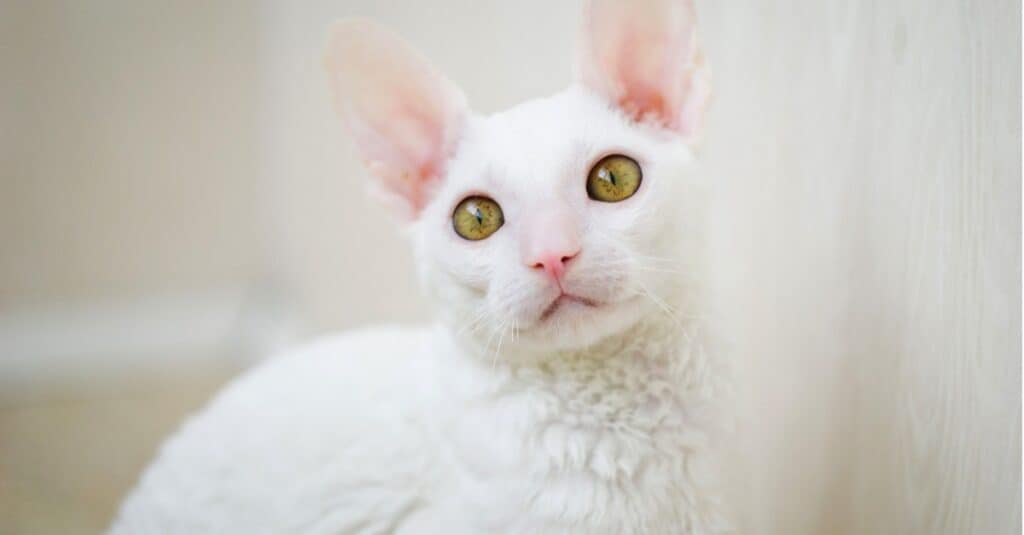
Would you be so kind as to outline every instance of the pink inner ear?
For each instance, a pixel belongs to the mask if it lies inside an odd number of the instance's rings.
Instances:
[[[465,116],[465,101],[460,91],[433,70],[422,57],[398,39],[369,21],[349,20],[334,25],[326,60],[337,111],[348,128],[357,149],[375,180],[375,189],[406,216],[416,217],[429,201],[432,192],[444,171],[444,164],[451,155]]]
[[[447,145],[445,137],[447,126],[429,109],[429,103],[417,103],[421,96],[415,95],[402,95],[388,105],[365,104],[359,112],[352,113],[349,119],[352,134],[371,175],[378,180],[376,186],[378,193],[399,198],[390,200],[400,208],[410,211],[407,215],[415,216],[425,207],[443,171],[443,164],[449,155],[445,151]]]
[[[607,97],[634,120],[654,123],[675,130],[688,137],[695,134],[710,92],[709,77],[697,44],[694,15],[691,2],[687,0],[637,0],[633,2],[610,0],[593,0],[589,3],[584,27],[580,69],[582,82]]]

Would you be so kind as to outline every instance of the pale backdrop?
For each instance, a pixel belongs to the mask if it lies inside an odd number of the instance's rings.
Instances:
[[[1020,527],[1020,4],[1014,0],[698,2],[703,37],[717,87],[701,164],[720,189],[715,212],[721,311],[736,362],[741,413],[735,488],[743,523],[750,533],[1013,533]],[[96,378],[95,369],[130,376],[157,361],[250,360],[287,341],[376,321],[421,321],[430,313],[418,295],[408,249],[384,212],[364,200],[364,174],[332,116],[319,60],[326,25],[338,15],[372,15],[408,38],[465,90],[473,107],[488,113],[568,84],[579,2],[433,1],[180,2],[160,4],[115,0],[0,2],[0,179],[0,371],[0,385],[27,400],[43,385]]]

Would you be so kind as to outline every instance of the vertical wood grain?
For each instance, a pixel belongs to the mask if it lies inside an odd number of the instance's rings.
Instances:
[[[796,0],[779,4],[704,2],[700,7],[718,89],[705,163],[720,183],[719,250],[728,322],[734,335],[743,414],[739,450],[745,453],[740,495],[745,529],[752,533],[1011,533],[1020,531],[1020,2],[917,1],[817,2]]]
[[[715,97],[700,166],[716,182],[716,272],[723,299],[719,315],[736,361],[740,417],[734,478],[742,530],[754,534],[887,533],[1011,533],[1020,526],[1020,101],[1020,5],[1018,0],[867,0],[697,1],[701,32],[715,75]],[[315,59],[326,20],[344,14],[368,14],[399,30],[466,89],[471,101],[484,112],[558,90],[568,81],[570,50],[579,2],[450,2],[419,4],[316,0],[299,5],[265,2],[270,49],[268,150],[278,224],[284,268],[324,317],[351,320],[422,313],[411,305],[414,286],[404,247],[385,225],[351,239],[334,230],[378,215],[359,195],[363,177],[349,169]],[[342,308],[383,274],[403,297],[356,309]]]

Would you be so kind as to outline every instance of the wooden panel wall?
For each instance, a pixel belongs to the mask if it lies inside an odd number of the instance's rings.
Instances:
[[[1011,533],[1020,531],[1020,192],[1020,3],[1010,0],[981,2],[904,0],[855,2],[796,0],[787,2],[699,2],[705,39],[715,68],[717,93],[704,162],[719,183],[719,271],[740,379],[742,469],[737,477],[745,528],[751,533]]]

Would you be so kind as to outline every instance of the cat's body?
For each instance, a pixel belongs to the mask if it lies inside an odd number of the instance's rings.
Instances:
[[[674,324],[657,321],[583,354],[567,355],[555,364],[495,365],[462,354],[444,329],[382,328],[326,339],[277,359],[236,381],[169,443],[124,508],[116,534],[145,533],[178,534],[216,533],[277,534],[399,533],[430,534],[527,533],[531,534],[720,533],[724,525],[710,477],[708,422],[713,397],[711,369],[697,340],[685,341]]]
[[[336,26],[327,61],[339,110],[379,187],[407,217],[425,290],[438,307],[440,321],[429,330],[383,329],[332,338],[276,359],[236,381],[166,445],[123,508],[112,533],[135,533],[718,533],[727,530],[714,486],[712,435],[718,421],[718,362],[708,350],[700,319],[706,314],[705,181],[690,171],[691,146],[708,93],[705,67],[694,37],[692,7],[685,0],[650,0],[634,3],[598,0],[589,3],[581,83],[559,94],[489,116],[469,114],[460,92],[393,37],[365,21],[349,21]]]

